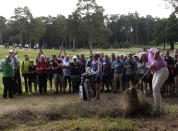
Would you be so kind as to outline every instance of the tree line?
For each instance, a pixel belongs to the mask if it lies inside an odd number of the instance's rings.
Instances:
[[[155,18],[149,15],[145,16],[147,17],[139,16],[138,12],[126,14],[128,15],[116,14],[104,15],[104,7],[97,5],[96,0],[78,0],[75,11],[73,12],[67,17],[61,14],[57,15],[56,17],[50,16],[33,17],[32,13],[28,7],[21,7],[15,8],[13,16],[8,20],[4,17],[0,15],[0,43],[20,43],[23,45],[26,43],[39,43],[41,47],[45,45],[49,48],[53,47],[57,48],[62,46],[69,49],[82,48],[90,48],[92,52],[92,48],[117,48],[128,47],[134,45],[143,45],[168,43],[173,46],[175,42],[178,42],[178,28],[177,7],[174,3],[175,11],[167,18]],[[177,2],[177,0],[174,1]]]

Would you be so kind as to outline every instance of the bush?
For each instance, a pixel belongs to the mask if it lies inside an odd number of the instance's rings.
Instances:
[[[4,115],[3,118],[7,118],[11,120],[12,121],[19,121],[26,122],[30,122],[35,120],[37,116],[37,112],[32,109],[18,109],[20,110],[10,112]]]
[[[122,43],[114,42],[114,43],[112,47],[115,48],[129,48],[130,47],[130,43],[126,41],[127,42],[120,42]]]
[[[108,43],[104,43],[102,46],[103,49],[109,49],[110,48],[110,44]]]
[[[51,106],[45,110],[39,112],[32,109],[20,109],[3,115],[0,119],[2,122],[0,120],[0,123],[4,123],[5,124],[0,124],[0,129],[8,128],[14,126],[19,123],[31,124],[35,124],[43,121],[44,122],[67,119],[69,120],[73,119],[82,118],[92,118],[97,116],[100,118],[113,118],[129,116],[139,116],[137,115],[144,116],[151,115],[151,113],[153,109],[153,107],[150,101],[146,98],[141,96],[137,96],[137,94],[136,90],[132,89],[126,91],[123,96],[116,95],[112,95],[108,97],[103,98],[102,101],[90,101],[84,102],[84,101],[77,103],[69,103],[65,105],[60,106],[56,105]]]

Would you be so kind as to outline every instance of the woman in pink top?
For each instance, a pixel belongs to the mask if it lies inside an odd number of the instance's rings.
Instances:
[[[150,71],[154,74],[153,77],[152,83],[154,99],[156,107],[156,110],[159,111],[160,111],[162,102],[161,98],[160,89],[163,85],[166,80],[167,80],[169,73],[169,71],[168,71],[166,63],[163,58],[160,54],[160,51],[159,50],[155,48],[151,48],[148,53],[144,52],[143,51],[140,55],[140,60],[148,63],[146,65],[149,70],[152,70]]]

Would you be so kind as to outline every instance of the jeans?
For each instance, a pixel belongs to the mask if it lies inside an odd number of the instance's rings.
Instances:
[[[7,98],[7,92],[9,94],[9,98],[13,98],[13,89],[14,81],[13,77],[3,77],[3,82],[4,88],[3,97],[6,98]]]

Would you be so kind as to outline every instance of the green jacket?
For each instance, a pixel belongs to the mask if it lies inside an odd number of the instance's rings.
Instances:
[[[12,62],[6,62],[4,58],[1,63],[2,69],[3,78],[4,77],[13,77],[14,76],[14,72],[13,67],[11,63]]]

